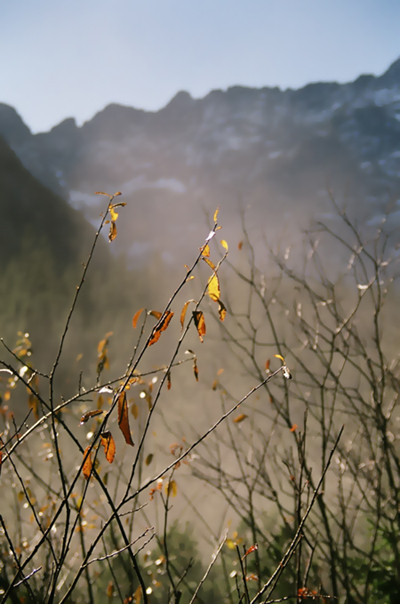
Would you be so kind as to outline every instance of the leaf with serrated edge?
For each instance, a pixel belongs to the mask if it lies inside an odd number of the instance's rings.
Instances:
[[[128,409],[127,401],[125,392],[122,392],[118,398],[118,423],[122,433],[123,433],[126,443],[134,447],[134,444],[131,437],[129,424]]]

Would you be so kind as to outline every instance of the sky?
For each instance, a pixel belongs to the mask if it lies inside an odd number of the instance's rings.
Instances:
[[[66,0],[0,0],[0,101],[13,106],[33,132],[46,131],[67,117],[75,117],[79,125],[112,102],[155,111],[166,105],[179,90],[187,90],[194,98],[203,97],[212,89],[239,85],[259,87],[273,86],[298,88],[315,81],[351,81],[363,73],[382,74],[400,55],[400,0]]]

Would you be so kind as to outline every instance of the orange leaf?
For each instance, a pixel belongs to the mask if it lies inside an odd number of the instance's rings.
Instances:
[[[111,242],[116,238],[117,234],[117,228],[115,222],[116,221],[111,221],[109,235],[109,241]]]
[[[242,249],[243,243],[241,240],[238,244],[238,247],[239,251]]]
[[[109,463],[112,463],[114,459],[116,450],[115,442],[110,431],[104,431],[100,436],[101,440],[101,444],[104,448],[106,458]]]
[[[184,305],[181,312],[180,319],[181,326],[183,332],[184,324],[184,323],[188,306],[191,302],[196,302],[193,300],[188,300]]]
[[[90,418],[98,415],[103,413],[104,412],[100,409],[96,409],[98,410],[93,410],[86,413],[81,417],[80,421],[80,425],[82,425],[87,422]]]
[[[293,424],[291,428],[290,427],[290,432],[295,432],[297,430],[298,426],[297,424]]]
[[[220,297],[220,288],[219,279],[217,275],[218,274],[214,274],[209,278],[208,283],[208,294],[213,301],[218,301]]]
[[[134,444],[131,437],[129,424],[128,409],[127,401],[125,392],[122,392],[118,398],[118,423],[121,430],[124,436],[126,443],[134,447]]]
[[[227,312],[226,308],[220,299],[219,301],[218,299],[219,304],[218,313],[219,313],[219,317],[221,321],[224,321]]]
[[[249,415],[244,414],[240,414],[240,415],[233,419],[233,422],[238,424],[245,420],[248,416]]]
[[[215,379],[212,385],[212,390],[215,391],[216,391],[219,383],[217,379]]]
[[[141,314],[144,309],[145,308],[142,308],[136,312],[132,320],[133,329],[134,328],[136,328],[138,320]]]
[[[152,310],[147,314],[154,316],[158,321],[161,318],[162,314],[161,312],[153,310]]]
[[[265,364],[265,369],[268,373],[270,370],[270,359],[268,359]]]
[[[242,559],[243,560],[246,556],[255,551],[258,550],[258,544],[256,543],[247,550],[243,556]]]
[[[113,596],[114,590],[113,583],[114,582],[110,581],[107,588],[107,597],[111,599]]]
[[[174,314],[172,311],[167,310],[164,314],[163,318],[159,322],[154,331],[153,330],[152,338],[149,342],[149,346],[150,346],[158,341],[162,332],[166,330]]]
[[[83,462],[82,472],[86,480],[90,478],[92,470],[92,465],[93,467],[91,456],[91,446],[89,446],[85,449],[84,454],[84,464]]]
[[[170,390],[172,385],[171,382],[171,375],[170,371],[168,371],[167,376],[167,389]]]
[[[202,311],[193,311],[193,316],[196,328],[197,328],[198,334],[201,342],[203,342],[203,337],[206,333],[206,327],[205,322],[204,315]]]

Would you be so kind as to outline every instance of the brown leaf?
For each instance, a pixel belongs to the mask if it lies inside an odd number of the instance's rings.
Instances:
[[[111,221],[109,235],[109,241],[111,242],[116,238],[117,234],[117,228],[115,222],[116,221]]]
[[[202,311],[193,311],[193,316],[196,328],[197,328],[198,334],[201,342],[203,342],[203,337],[206,333],[206,327],[205,322],[204,315]]]
[[[1,451],[0,452],[0,473],[1,475],[1,471],[2,457],[3,455]]]
[[[238,244],[238,247],[239,251],[241,250],[243,246],[243,242],[241,240]]]
[[[149,346],[150,346],[158,341],[162,332],[166,330],[174,314],[172,311],[167,310],[164,314],[163,318],[159,322],[154,331],[152,335],[153,336],[151,340],[149,342]]]
[[[184,324],[184,323],[188,306],[191,302],[195,302],[195,300],[191,300],[188,300],[184,305],[181,312],[180,319],[181,326],[183,332]]]
[[[127,401],[125,392],[122,392],[118,398],[118,423],[122,433],[123,433],[126,443],[134,447],[134,444],[131,437],[129,424],[128,409]]]
[[[131,407],[131,412],[135,419],[137,419],[139,412],[139,411],[138,407],[136,403],[133,403]]]
[[[167,376],[167,389],[170,390],[172,385],[171,382],[171,375],[170,371],[168,371]]]
[[[175,497],[177,494],[177,485],[175,481],[176,480],[170,480],[165,486],[165,492],[167,496],[170,496]]]
[[[148,454],[145,460],[145,464],[146,466],[150,465],[151,461],[152,462],[154,456],[151,452],[150,454]]]
[[[30,409],[32,409],[36,420],[40,419],[39,418],[39,411],[38,398],[31,392],[29,392],[28,399],[28,405]]]
[[[133,329],[134,328],[136,328],[138,320],[142,312],[143,312],[144,308],[142,308],[136,312],[132,320]]]
[[[238,424],[244,421],[248,416],[249,415],[244,414],[240,414],[240,415],[233,419],[233,422]]]
[[[84,461],[82,469],[82,472],[86,480],[90,478],[92,470],[92,465],[93,467],[91,456],[91,446],[89,446],[85,449],[84,454]]]
[[[150,312],[149,310],[149,315],[150,315],[154,316],[158,321],[161,318],[162,314],[161,312],[153,310],[151,310]]]
[[[270,359],[267,359],[266,363],[265,364],[265,369],[268,373],[270,370]]]
[[[196,381],[200,380],[199,379],[198,366],[197,368],[196,356],[194,359],[193,365],[193,369]]]
[[[114,459],[116,450],[115,442],[110,431],[104,431],[100,436],[101,444],[104,448],[105,456],[108,462],[112,463]]]
[[[96,191],[95,194],[97,195],[101,195],[108,196],[106,197],[112,198],[113,196],[107,193],[99,191]]]
[[[219,317],[221,321],[224,321],[227,312],[226,308],[221,300],[218,300],[219,304],[218,313],[219,313]]]
[[[87,422],[90,418],[98,415],[103,413],[104,412],[100,409],[96,409],[88,412],[83,415],[80,420],[80,425],[82,425]]]
[[[212,390],[215,391],[216,391],[219,383],[217,379],[215,379],[212,385]]]
[[[139,586],[134,593],[133,600],[133,604],[140,604],[140,603],[142,596],[142,589],[140,585]]]
[[[219,301],[220,295],[220,286],[219,279],[216,273],[209,278],[208,283],[208,294],[213,301]]]

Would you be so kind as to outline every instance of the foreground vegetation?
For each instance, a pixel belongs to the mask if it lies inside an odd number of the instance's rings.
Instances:
[[[62,357],[74,347],[68,337],[103,229],[108,228],[110,245],[117,236],[118,216],[125,211],[118,195],[106,196],[107,203],[65,321],[50,369],[35,366],[35,343],[22,331],[14,347],[4,340],[0,387],[2,396],[0,550],[0,594],[2,602],[191,602],[262,603],[284,601],[384,603],[395,602],[400,591],[400,527],[398,423],[399,371],[395,337],[397,258],[395,234],[390,232],[390,214],[376,232],[360,228],[333,202],[340,222],[315,226],[305,235],[305,250],[275,249],[247,232],[243,217],[243,240],[230,245],[220,237],[217,210],[209,233],[181,278],[159,309],[135,309],[129,329],[134,341],[128,358],[114,363],[110,352],[114,334],[102,331],[90,371],[61,373]],[[191,524],[178,522],[184,508],[191,511]],[[118,286],[113,284],[115,315],[118,310]],[[192,495],[203,484],[207,499]]]

